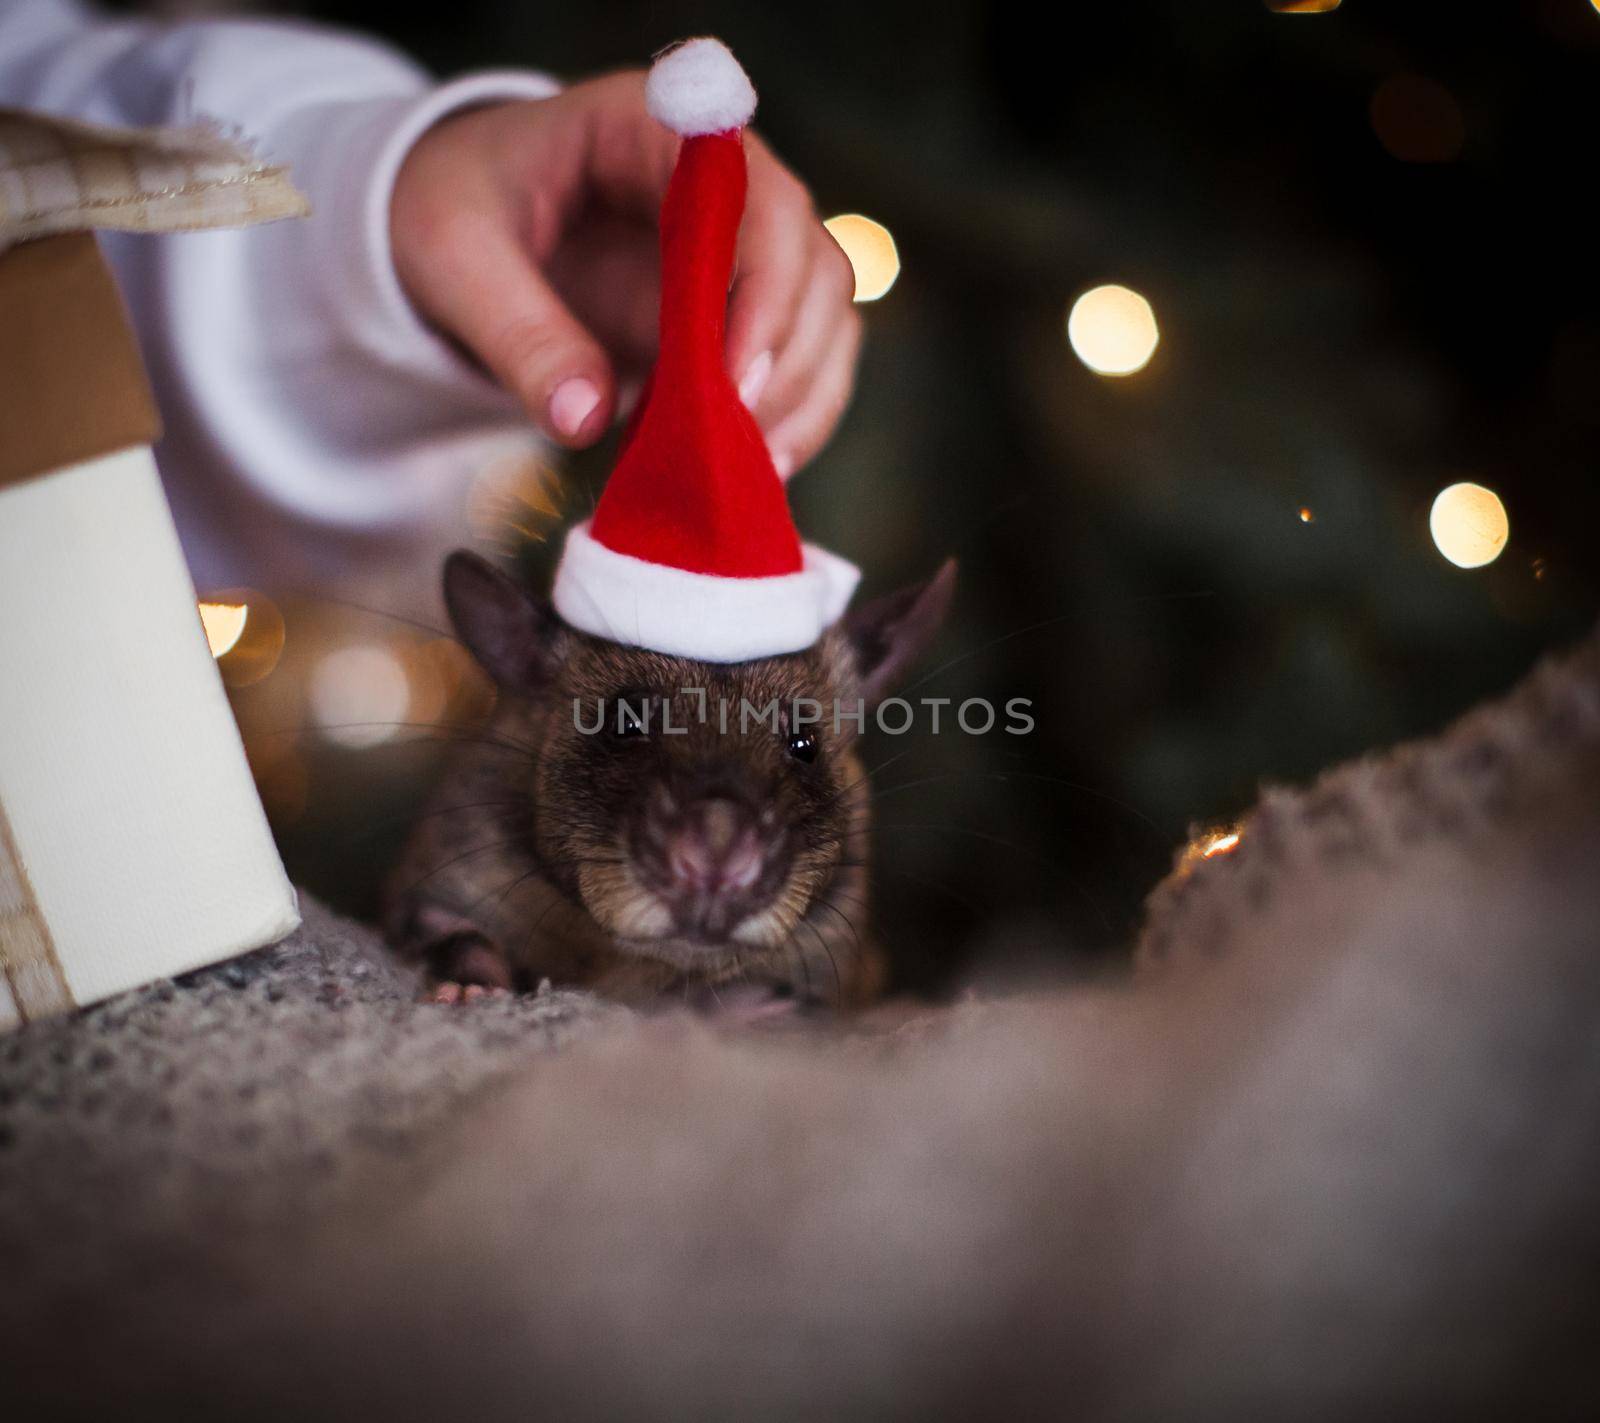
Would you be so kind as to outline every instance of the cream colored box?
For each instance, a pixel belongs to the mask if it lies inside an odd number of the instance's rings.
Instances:
[[[90,230],[99,226],[151,232],[244,224],[303,214],[307,206],[282,173],[215,129],[122,131],[0,110],[0,1029],[272,943],[298,924],[297,906],[251,779],[152,455],[161,426],[117,291]]]
[[[134,446],[0,491],[0,861],[0,1025],[73,1006],[278,940],[298,923],[295,897],[274,846],[197,612],[196,600],[150,450]]]

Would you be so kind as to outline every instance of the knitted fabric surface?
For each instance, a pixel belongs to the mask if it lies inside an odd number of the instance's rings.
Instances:
[[[1594,1396],[1600,1306],[1600,1034],[1600,642],[1593,638],[1437,738],[1335,769],[1309,789],[1268,791],[1231,856],[1181,864],[1152,895],[1139,975],[772,1037],[717,1030],[679,1013],[643,1018],[561,991],[452,1009],[425,1005],[368,932],[313,908],[287,944],[0,1040],[0,1337],[8,1341],[7,1403],[70,1417],[206,1411],[244,1417],[968,1416],[1011,1409],[1095,1418],[1571,1415]]]

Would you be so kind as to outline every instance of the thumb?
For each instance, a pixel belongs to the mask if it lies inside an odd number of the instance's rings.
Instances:
[[[608,426],[615,406],[615,378],[602,347],[570,311],[531,260],[508,226],[488,213],[457,219],[447,240],[434,244],[414,297],[435,323],[468,348],[522,403],[538,426],[555,441],[572,448],[593,443]]]

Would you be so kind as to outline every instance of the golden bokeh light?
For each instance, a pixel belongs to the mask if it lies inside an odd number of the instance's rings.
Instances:
[[[823,224],[848,257],[855,276],[854,300],[858,303],[878,300],[890,290],[900,273],[901,264],[894,238],[887,228],[869,217],[851,213],[831,217]]]
[[[387,647],[374,644],[356,644],[340,647],[324,656],[311,671],[307,691],[311,715],[321,735],[333,743],[355,750],[372,747],[396,738],[404,731],[411,703],[410,679],[400,658]]]
[[[237,688],[255,685],[270,675],[278,667],[285,645],[285,622],[274,602],[254,589],[236,588],[207,592],[200,601],[200,617],[226,687]]]
[[[1191,837],[1178,858],[1176,869],[1177,875],[1186,876],[1193,872],[1200,862],[1231,854],[1241,843],[1243,829],[1238,825],[1224,825],[1201,831],[1191,831]]]
[[[1266,0],[1267,8],[1275,13],[1284,14],[1315,14],[1330,13],[1339,9],[1342,0]]]
[[[1372,128],[1386,151],[1399,161],[1415,163],[1439,163],[1452,161],[1460,155],[1466,140],[1466,125],[1461,109],[1449,91],[1436,81],[1412,74],[1396,74],[1385,80],[1372,96],[1369,112]]]
[[[1142,295],[1122,285],[1108,284],[1091,289],[1079,296],[1072,306],[1067,325],[1068,340],[1082,362],[1098,374],[1117,377],[1127,376],[1142,370],[1152,358],[1159,341],[1159,332],[1151,304]]]
[[[1313,523],[1315,519],[1315,515],[1312,509],[1308,506],[1301,506],[1298,512],[1299,521],[1305,524],[1309,524]]]
[[[248,619],[248,605],[243,604],[200,602],[197,607],[213,659],[220,659],[235,647],[244,633]]]
[[[1444,488],[1434,500],[1429,517],[1430,532],[1439,551],[1448,561],[1462,568],[1478,568],[1493,562],[1505,548],[1509,534],[1509,520],[1503,503],[1492,490],[1472,482],[1461,482]]]

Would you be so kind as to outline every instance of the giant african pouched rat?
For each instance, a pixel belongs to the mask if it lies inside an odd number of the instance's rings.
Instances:
[[[445,562],[444,596],[458,635],[497,684],[497,707],[482,737],[467,739],[408,843],[384,896],[384,925],[392,945],[425,965],[443,1002],[552,979],[634,999],[669,993],[718,995],[725,985],[803,1001],[853,1005],[873,997],[885,977],[882,954],[864,933],[869,785],[858,754],[857,701],[869,712],[930,642],[947,609],[955,583],[953,561],[928,581],[855,608],[805,652],[738,663],[699,662],[610,642],[571,630],[542,598],[475,555],[461,550]]]
[[[446,561],[444,595],[458,633],[499,686],[500,704],[487,734],[461,758],[398,868],[386,900],[386,930],[398,948],[425,961],[446,1001],[548,977],[629,997],[749,984],[756,992],[848,1004],[871,996],[884,976],[880,954],[863,936],[868,789],[856,748],[862,718],[931,638],[949,602],[954,570],[847,614],[859,572],[841,557],[801,541],[765,437],[726,370],[725,316],[747,186],[743,135],[757,100],[747,75],[722,43],[702,36],[658,54],[644,85],[645,108],[681,141],[662,203],[659,355],[592,518],[568,529],[549,600],[539,598],[464,551]]]

